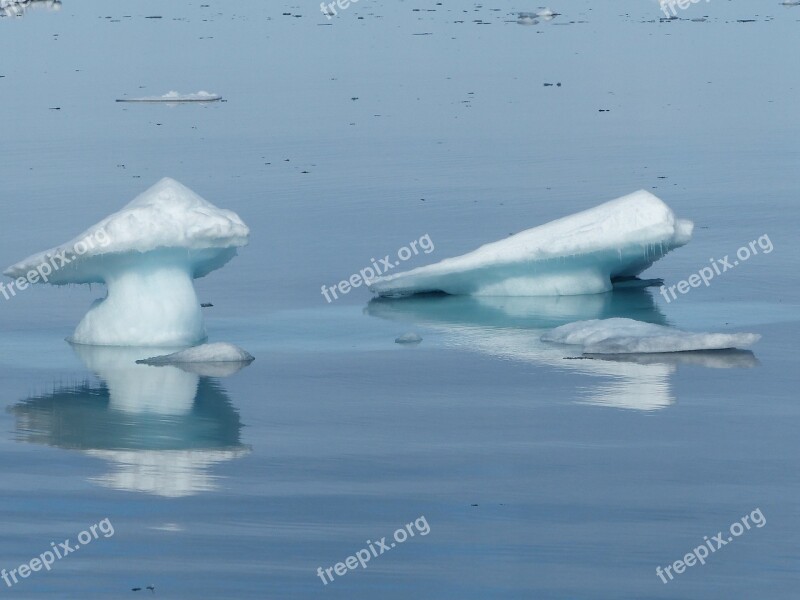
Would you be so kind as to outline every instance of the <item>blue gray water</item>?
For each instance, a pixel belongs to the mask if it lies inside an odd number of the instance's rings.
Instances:
[[[64,0],[59,12],[32,8],[21,17],[0,17],[0,150],[0,261],[5,265],[72,238],[165,175],[176,178],[216,204],[237,211],[252,229],[252,241],[229,266],[198,282],[211,340],[235,342],[257,356],[254,364],[226,378],[134,364],[125,352],[80,350],[64,342],[100,289],[36,287],[0,303],[0,372],[5,410],[0,412],[0,569],[13,569],[107,517],[115,530],[10,587],[0,582],[0,594],[22,598],[117,598],[150,595],[163,598],[388,598],[787,599],[797,597],[800,471],[797,392],[799,171],[796,53],[800,6],[718,0],[693,4],[665,23],[656,1],[554,3],[557,18],[527,26],[516,23],[528,4],[360,0],[328,21],[315,3]],[[775,246],[669,303],[652,287],[583,298],[535,299],[428,298],[372,302],[363,287],[327,304],[320,287],[332,285],[427,234],[436,250],[409,258],[405,267],[426,264],[640,188],[652,191],[696,225],[694,240],[646,272],[672,285],[766,234]],[[764,336],[751,352],[710,353],[637,360],[573,360],[538,341],[541,330],[577,319],[624,316],[696,330],[753,331]],[[431,529],[323,586],[316,568],[329,568],[423,515]],[[664,585],[656,573],[758,508],[767,519]],[[114,100],[172,91],[221,93],[225,102],[174,106],[118,103]],[[424,338],[417,346],[394,344],[395,337],[413,330]]]

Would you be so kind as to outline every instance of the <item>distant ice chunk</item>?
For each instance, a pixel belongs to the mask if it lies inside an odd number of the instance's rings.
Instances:
[[[422,337],[418,334],[414,332],[409,332],[402,335],[395,339],[395,343],[402,344],[417,344],[422,341]]]
[[[571,323],[555,328],[542,336],[542,341],[581,346],[583,354],[623,354],[646,353],[666,353],[705,350],[718,350],[747,347],[758,341],[761,335],[749,333],[700,333],[688,332],[660,325],[638,321],[626,318],[612,318],[610,319],[596,319]]]
[[[157,365],[174,365],[196,363],[238,363],[251,362],[255,359],[250,353],[233,344],[223,342],[221,343],[208,343],[170,354],[150,358],[136,361],[140,364]]]
[[[152,96],[126,99],[126,98],[117,99],[116,102],[139,102],[148,103],[160,102],[164,103],[187,102],[212,102],[221,100],[222,96],[204,91],[200,91],[195,93],[183,94],[176,91],[171,91],[161,96]]]
[[[612,290],[612,279],[635,277],[670,251],[687,243],[692,238],[693,222],[676,218],[667,205],[651,193],[641,190],[634,193],[583,211],[519,233],[511,237],[485,245],[467,254],[408,271],[375,279],[370,284],[370,290],[380,296],[394,297],[431,292],[443,292],[455,295],[507,296],[551,296],[593,294]]]

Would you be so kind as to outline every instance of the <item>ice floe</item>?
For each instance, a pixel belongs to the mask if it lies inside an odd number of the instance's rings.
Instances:
[[[246,351],[239,347],[229,343],[222,342],[204,344],[174,353],[138,360],[138,364],[159,365],[173,365],[203,363],[248,363],[253,361],[254,357]]]
[[[153,96],[133,98],[121,98],[116,100],[116,102],[129,102],[152,103],[174,103],[197,102],[213,102],[222,100],[222,96],[204,91],[200,91],[195,93],[183,94],[176,91],[171,91],[161,96]]]
[[[667,353],[706,350],[718,350],[749,347],[760,339],[761,335],[750,333],[695,333],[627,318],[612,318],[608,319],[595,319],[571,323],[555,328],[542,336],[542,341],[579,346],[584,354],[614,354]]]

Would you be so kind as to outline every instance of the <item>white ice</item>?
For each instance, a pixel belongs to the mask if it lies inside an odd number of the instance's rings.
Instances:
[[[60,0],[0,0],[0,17],[7,17],[22,16],[27,9],[35,7],[42,7],[52,11],[57,11],[61,9],[61,4]]]
[[[246,351],[239,347],[229,343],[222,342],[205,344],[169,354],[141,360],[136,362],[151,365],[173,365],[193,363],[212,363],[229,362],[236,363],[253,361],[254,357]]]
[[[117,102],[162,102],[166,103],[183,102],[213,102],[223,99],[220,95],[211,93],[204,91],[200,91],[195,93],[183,94],[176,91],[171,91],[161,96],[154,96],[124,99],[118,99]]]
[[[574,322],[555,328],[542,336],[542,341],[579,346],[584,354],[610,354],[665,353],[705,350],[718,350],[749,347],[760,339],[761,335],[749,333],[702,333],[688,332],[665,326],[624,318],[609,318]]]
[[[422,341],[422,337],[418,334],[414,332],[408,332],[400,336],[395,339],[395,343],[402,344],[417,344]]]
[[[103,282],[107,287],[107,296],[95,302],[76,329],[71,341],[81,344],[119,346],[187,346],[197,344],[206,338],[203,315],[192,281],[223,266],[237,254],[237,247],[247,245],[249,229],[234,212],[218,208],[175,180],[165,177],[124,207],[68,243],[32,256],[8,268],[4,274],[12,278],[29,278],[32,272],[44,273],[43,267],[49,265],[47,275],[35,282],[59,285]]]
[[[693,222],[677,218],[667,205],[651,193],[642,190],[583,211],[519,233],[503,240],[487,244],[467,254],[405,272],[378,278],[371,282],[370,290],[381,296],[400,296],[429,292],[442,292],[457,295],[508,296],[548,296],[593,294],[611,290],[612,278],[636,276],[670,251],[687,243],[692,238]]]

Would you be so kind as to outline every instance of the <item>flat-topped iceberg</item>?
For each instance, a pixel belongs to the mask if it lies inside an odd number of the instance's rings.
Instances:
[[[688,332],[665,326],[623,318],[609,318],[574,322],[555,328],[542,336],[542,341],[553,342],[580,346],[584,354],[612,354],[667,353],[693,351],[723,350],[748,347],[760,339],[761,335],[749,333],[702,333]]]
[[[237,254],[237,248],[247,244],[250,231],[235,212],[218,208],[175,180],[165,177],[122,208],[68,243],[34,255],[8,268],[3,274],[21,283],[49,283],[54,285],[104,283],[107,287],[106,297],[96,301],[77,327],[70,341],[81,344],[119,346],[188,346],[204,341],[206,334],[200,305],[192,281],[223,266]]]
[[[222,96],[204,91],[200,91],[195,93],[183,94],[176,91],[171,91],[161,96],[152,96],[133,98],[125,98],[117,99],[116,102],[143,103],[160,103],[213,102],[222,100]]]
[[[637,276],[670,251],[687,243],[692,238],[693,222],[676,217],[667,205],[651,193],[642,190],[569,216],[526,230],[506,239],[487,244],[469,253],[434,264],[373,280],[369,289],[380,296],[396,297],[421,293],[440,292],[456,295],[509,296],[549,296],[594,294],[612,290],[612,280]]]

